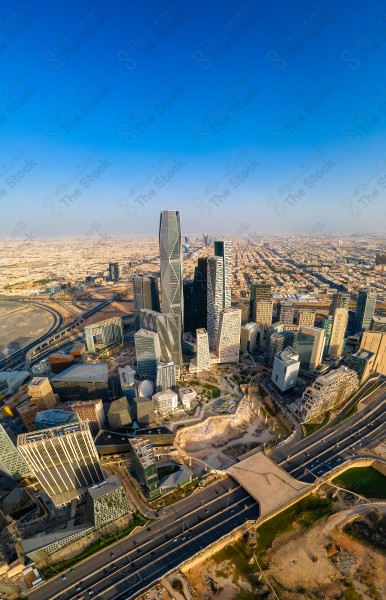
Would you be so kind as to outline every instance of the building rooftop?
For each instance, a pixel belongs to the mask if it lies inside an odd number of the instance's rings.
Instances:
[[[122,483],[116,475],[112,475],[105,480],[89,488],[88,492],[94,500],[99,498],[121,487],[122,487]]]
[[[38,412],[36,416],[35,422],[37,426],[48,422],[57,424],[57,426],[65,425],[69,423],[73,423],[78,421],[78,417],[74,412],[57,409],[53,409],[49,410]]]
[[[80,365],[72,365],[61,373],[54,376],[51,380],[53,382],[98,382],[107,384],[108,378],[108,374],[107,363],[94,363],[96,364]]]
[[[61,436],[73,434],[83,430],[89,429],[88,424],[80,421],[80,422],[68,425],[62,425],[57,427],[51,428],[37,432],[22,434],[18,435],[17,442],[18,446],[36,442],[44,439],[48,439]]]

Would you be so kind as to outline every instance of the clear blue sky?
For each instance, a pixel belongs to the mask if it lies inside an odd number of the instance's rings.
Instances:
[[[379,231],[385,228],[386,157],[385,152],[386,94],[385,70],[386,14],[382,1],[363,2],[301,1],[288,2],[218,1],[87,1],[48,2],[2,2],[0,13],[0,188],[1,216],[0,237],[22,236],[86,236],[99,229],[108,235],[157,234],[160,209],[181,209],[184,233],[203,232],[234,234],[239,232],[280,233]]]

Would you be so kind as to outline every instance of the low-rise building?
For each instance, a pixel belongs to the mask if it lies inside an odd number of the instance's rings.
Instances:
[[[169,389],[164,391],[159,392],[153,395],[154,407],[157,412],[162,415],[166,415],[174,411],[178,408],[178,395],[174,390]]]
[[[197,392],[196,391],[191,389],[192,388],[183,387],[185,388],[179,388],[178,395],[182,405],[185,410],[189,411],[193,409],[195,405],[197,396]]]
[[[107,415],[109,423],[111,430],[118,430],[130,426],[132,421],[128,401],[124,395],[123,397],[111,402]]]

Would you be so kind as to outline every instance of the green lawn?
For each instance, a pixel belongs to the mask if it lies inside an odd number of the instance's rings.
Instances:
[[[333,480],[333,483],[364,496],[374,498],[386,499],[386,477],[372,467],[353,467],[340,475]]]
[[[304,433],[304,437],[306,437],[314,433],[328,423],[330,417],[330,413],[328,411],[325,415],[324,420],[319,423],[306,423],[302,424],[303,429]]]

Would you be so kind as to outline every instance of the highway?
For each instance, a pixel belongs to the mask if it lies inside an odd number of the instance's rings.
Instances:
[[[249,520],[256,520],[259,515],[258,503],[234,481],[228,477],[181,501],[165,510],[159,520],[149,524],[136,533],[118,542],[76,566],[73,572],[66,571],[64,579],[58,576],[28,593],[30,600],[82,600],[89,597],[122,600],[135,597],[140,591],[148,588],[168,572],[178,567],[181,563]]]
[[[386,381],[370,394],[371,402],[361,411],[330,428],[326,426],[313,434],[299,441],[290,442],[272,451],[268,456],[296,479],[310,483],[348,459],[357,456],[357,451],[364,449],[370,444],[382,439],[386,430],[385,416],[386,406]]]

